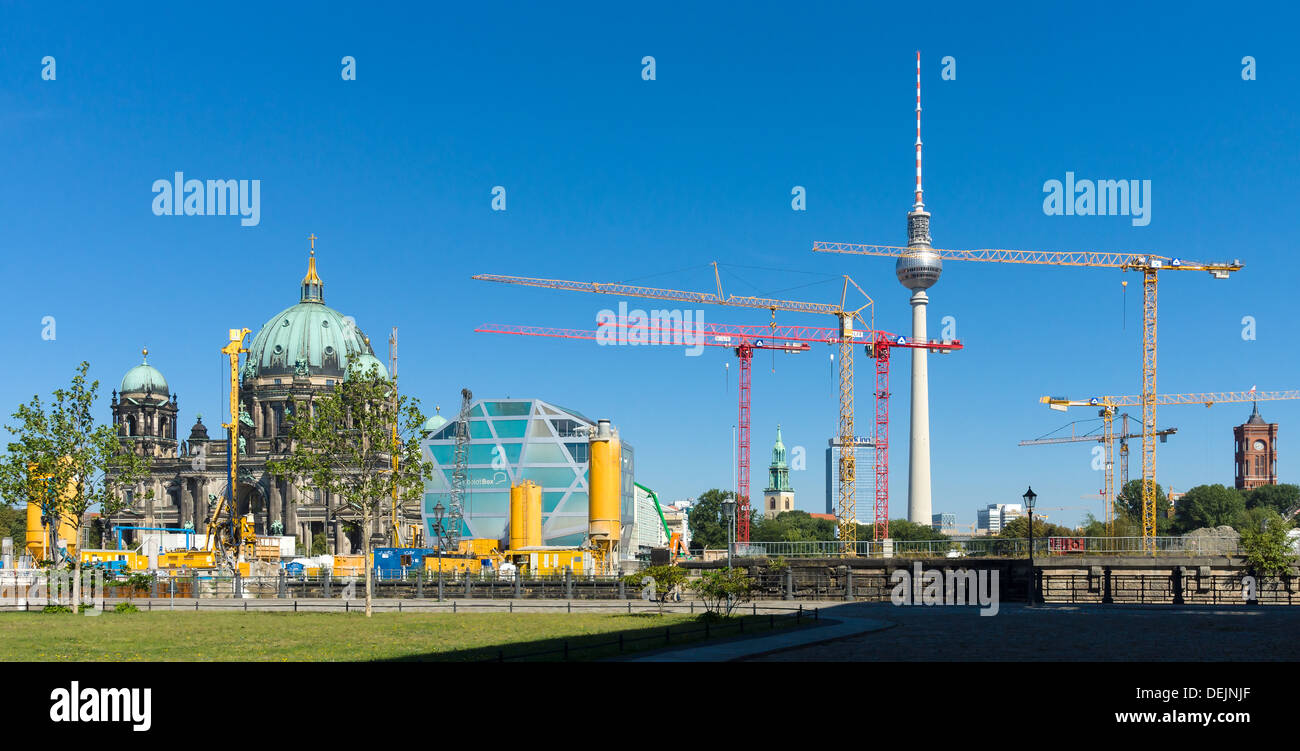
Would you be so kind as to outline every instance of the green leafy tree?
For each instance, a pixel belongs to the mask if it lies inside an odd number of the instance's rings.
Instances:
[[[1048,522],[1035,518],[1033,524],[1033,534],[1035,538],[1060,537],[1073,537],[1078,535],[1078,531],[1068,527]],[[1028,517],[1022,516],[1011,520],[1003,525],[998,536],[1007,539],[1026,539],[1029,535],[1029,522]]]
[[[704,572],[699,579],[691,583],[691,588],[703,601],[709,613],[729,618],[735,608],[751,599],[756,584],[743,568],[717,569]]]
[[[92,508],[98,508],[102,517],[109,518],[127,506],[127,491],[133,489],[149,474],[150,459],[124,447],[113,427],[95,422],[94,413],[99,381],[87,382],[89,363],[82,361],[77,369],[68,388],[56,389],[48,406],[37,395],[11,415],[18,424],[5,426],[13,438],[0,464],[0,495],[8,505],[26,504],[29,499],[38,499],[45,517],[51,520],[51,529],[58,529],[58,520],[65,519],[72,523],[81,539]],[[81,555],[73,556],[73,597],[76,604],[81,602]]]
[[[268,470],[277,477],[285,478],[304,490],[314,488],[335,494],[340,500],[340,511],[354,515],[350,521],[360,522],[365,565],[365,616],[372,616],[373,570],[371,563],[371,535],[377,519],[389,509],[395,490],[400,501],[422,496],[424,481],[432,476],[432,464],[423,459],[418,439],[424,418],[415,399],[394,394],[394,384],[381,375],[375,362],[363,371],[354,358],[343,381],[325,393],[295,403],[289,428],[290,454],[285,460],[268,462]],[[398,469],[394,473],[391,463],[393,450],[398,451]],[[394,425],[397,429],[396,447],[393,435]]]
[[[26,514],[24,509],[4,505],[0,505],[0,538],[7,537],[12,538],[15,552],[22,550],[26,541]]]
[[[889,521],[889,537],[896,541],[911,541],[944,540],[948,537],[927,524],[915,523],[905,519],[895,519]],[[864,540],[872,539],[872,525],[858,525],[858,540]]]
[[[311,539],[310,555],[316,556],[325,554],[328,549],[328,542],[325,533],[316,533]]]
[[[1179,501],[1177,510],[1176,527],[1183,532],[1189,532],[1196,529],[1224,525],[1236,526],[1240,524],[1244,516],[1245,502],[1241,494],[1220,484],[1193,486]]]
[[[1264,577],[1276,576],[1284,573],[1297,562],[1288,533],[1294,526],[1270,508],[1267,516],[1257,525],[1247,526],[1241,530],[1240,545],[1248,565],[1257,576]]]
[[[835,540],[836,523],[831,520],[814,518],[808,512],[800,510],[792,510],[773,516],[765,516],[757,519],[751,526],[751,540],[757,542],[822,541]]]
[[[1115,519],[1123,517],[1135,523],[1135,536],[1143,536],[1142,479],[1131,480],[1121,488],[1116,497],[1115,506]],[[1172,508],[1165,491],[1161,485],[1156,483],[1156,510],[1157,534],[1166,534],[1173,528]],[[1117,531],[1116,536],[1120,536]]]
[[[1295,508],[1300,502],[1300,485],[1292,484],[1279,484],[1275,485],[1264,485],[1249,491],[1245,492],[1245,505],[1247,509],[1262,507],[1271,508],[1279,514],[1283,514]]]
[[[631,585],[638,587],[644,587],[648,579],[654,582],[654,599],[657,603],[661,614],[665,603],[689,577],[686,570],[677,566],[667,565],[649,567],[641,571],[630,574],[624,577],[624,581]]]
[[[714,488],[701,494],[689,512],[688,521],[691,532],[691,547],[697,549],[708,548],[717,549],[726,547],[728,539],[727,523],[722,508],[722,501],[734,498],[734,492]]]

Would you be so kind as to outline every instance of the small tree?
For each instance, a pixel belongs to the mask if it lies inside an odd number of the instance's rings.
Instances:
[[[7,453],[0,462],[0,495],[10,504],[38,502],[53,531],[57,531],[63,520],[71,521],[81,539],[92,508],[98,507],[102,518],[110,518],[127,506],[127,492],[147,476],[151,465],[150,459],[123,446],[113,428],[103,424],[97,425],[93,415],[99,381],[87,382],[88,362],[83,361],[78,367],[69,388],[55,390],[48,408],[37,395],[12,414],[19,425],[5,427],[16,440],[9,443]],[[81,558],[79,554],[73,557],[73,599],[79,605],[81,592]]]
[[[718,569],[705,572],[700,579],[689,585],[704,602],[708,612],[725,617],[730,617],[735,608],[751,599],[755,584],[744,569],[734,568],[730,569]]]
[[[657,603],[661,615],[663,611],[663,605],[679,586],[686,581],[688,575],[685,569],[671,565],[649,567],[641,571],[624,576],[624,581],[628,584],[638,587],[644,587],[649,579],[654,584],[653,598]]]
[[[1284,574],[1297,560],[1288,534],[1293,525],[1274,512],[1257,527],[1247,527],[1241,531],[1240,544],[1247,564],[1258,577],[1265,578]]]
[[[289,428],[290,454],[285,460],[268,463],[268,470],[275,476],[288,479],[303,489],[316,488],[339,496],[342,508],[355,513],[361,526],[365,573],[365,615],[372,616],[373,568],[371,561],[371,534],[375,522],[391,504],[395,489],[399,500],[421,496],[424,481],[432,476],[432,464],[423,459],[418,441],[424,418],[418,407],[418,400],[394,395],[394,385],[380,374],[376,361],[363,371],[354,357],[342,382],[326,393],[295,404]],[[398,453],[398,471],[392,469],[393,451]],[[396,424],[397,440],[392,435]]]

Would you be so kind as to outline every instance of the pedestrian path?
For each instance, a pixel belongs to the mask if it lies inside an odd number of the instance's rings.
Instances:
[[[804,647],[890,628],[897,624],[882,619],[837,614],[831,618],[823,614],[819,626],[783,630],[763,636],[715,642],[668,650],[663,650],[626,660],[632,662],[722,662],[744,659],[792,648]]]

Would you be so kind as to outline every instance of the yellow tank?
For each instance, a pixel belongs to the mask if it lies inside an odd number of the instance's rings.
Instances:
[[[36,560],[50,560],[57,545],[57,540],[66,540],[70,556],[77,553],[77,526],[74,519],[66,515],[60,518],[56,534],[51,535],[41,520],[41,508],[38,502],[29,501],[27,507],[26,530],[26,551]]]
[[[621,445],[617,434],[612,428],[609,421],[601,419],[590,442],[589,489],[589,536],[591,540],[611,544],[619,540],[621,517]]]
[[[541,486],[531,481],[526,481],[511,487],[510,524],[510,549],[516,549],[532,546],[540,546],[542,542]]]

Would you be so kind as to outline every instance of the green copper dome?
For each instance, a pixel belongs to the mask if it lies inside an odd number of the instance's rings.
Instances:
[[[147,364],[148,349],[143,349],[142,354],[145,359],[142,363],[130,369],[124,376],[119,387],[119,393],[138,393],[151,392],[156,395],[166,396],[170,395],[167,383],[160,371]]]
[[[364,377],[372,367],[376,367],[379,377],[383,380],[388,380],[388,374],[384,365],[374,355],[367,353],[363,353],[354,358],[360,375]]]
[[[448,420],[440,415],[436,414],[429,417],[422,426],[421,431],[432,434],[447,424]]]
[[[359,355],[374,356],[365,336],[352,319],[325,305],[323,301],[323,284],[316,273],[313,251],[307,275],[301,283],[300,302],[278,313],[263,325],[250,345],[244,375],[253,377],[280,376],[291,378],[301,369],[308,375],[341,378],[346,374],[348,360]]]

